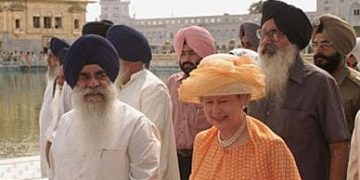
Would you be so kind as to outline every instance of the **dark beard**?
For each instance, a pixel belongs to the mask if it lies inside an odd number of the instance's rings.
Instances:
[[[189,76],[190,72],[195,69],[196,69],[200,61],[199,60],[196,64],[189,62],[182,62],[184,63],[179,62],[180,69],[184,72],[186,76]]]
[[[322,54],[318,53],[314,55],[314,64],[322,69],[323,69],[329,73],[330,74],[334,73],[335,69],[336,70],[340,63],[342,58],[340,53],[337,52],[337,53],[331,56],[326,56]]]

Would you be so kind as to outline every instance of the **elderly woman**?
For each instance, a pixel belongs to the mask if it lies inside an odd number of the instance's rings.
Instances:
[[[195,139],[191,179],[202,180],[237,179],[282,179],[291,180],[300,178],[293,156],[282,139],[273,133],[269,128],[259,121],[252,117],[246,115],[243,110],[247,105],[250,100],[258,99],[264,96],[264,76],[258,67],[252,61],[249,56],[238,56],[227,54],[214,54],[206,57],[202,60],[197,69],[191,72],[189,78],[183,81],[179,91],[180,99],[187,102],[202,103],[206,117],[213,127],[198,134]]]

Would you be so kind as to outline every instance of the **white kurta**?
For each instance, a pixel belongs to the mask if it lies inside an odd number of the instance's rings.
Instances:
[[[79,131],[79,121],[76,121],[76,110],[74,109],[65,114],[61,119],[55,134],[51,148],[51,156],[50,160],[51,168],[51,179],[57,179],[64,180],[70,179],[99,180],[105,180],[152,179],[159,179],[160,143],[159,136],[155,125],[150,121],[141,113],[133,108],[117,100],[116,109],[119,113],[116,119],[111,122],[111,128],[107,129],[106,133],[100,134],[95,137],[104,137],[99,141],[94,140],[94,145],[89,148],[84,149],[80,144],[87,139],[81,139],[81,131]]]
[[[52,120],[52,110],[51,105],[53,97],[54,78],[53,80],[48,80],[47,83],[45,91],[43,97],[43,101],[39,115],[40,136],[40,159],[41,173],[42,177],[46,177],[48,173],[48,164],[46,160],[45,152],[46,136],[46,132]]]
[[[178,165],[174,132],[172,118],[172,106],[170,96],[167,88],[163,81],[162,81],[149,71],[145,69],[133,74],[129,82],[120,87],[118,94],[120,101],[125,102],[143,113],[156,125],[161,135],[161,155],[160,162],[161,166],[160,170],[162,179],[167,180],[179,180],[180,178]]]
[[[351,141],[351,147],[350,151],[348,168],[347,177],[348,180],[359,180],[360,178],[359,174],[360,172],[360,110],[359,110],[356,116],[355,121],[355,125]]]
[[[55,95],[54,99],[52,103],[53,111],[52,115],[53,117],[49,127],[46,132],[46,139],[51,142],[52,142],[52,135],[55,131],[61,118],[64,114],[72,109],[72,90],[70,86],[65,82],[60,92],[56,92]]]

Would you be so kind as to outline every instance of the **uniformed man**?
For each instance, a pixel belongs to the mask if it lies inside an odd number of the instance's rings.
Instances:
[[[314,51],[314,64],[325,70],[335,78],[341,90],[346,119],[349,131],[352,133],[354,126],[354,120],[357,112],[360,108],[360,73],[348,67],[345,60],[346,55],[352,51],[356,43],[356,34],[352,26],[347,22],[336,16],[329,14],[324,14],[315,20],[313,24],[314,29],[312,39],[312,44]]]
[[[242,47],[247,49],[254,50],[256,53],[259,45],[259,39],[256,34],[256,31],[261,28],[260,27],[258,24],[251,22],[245,22],[241,24],[239,31],[239,36]]]

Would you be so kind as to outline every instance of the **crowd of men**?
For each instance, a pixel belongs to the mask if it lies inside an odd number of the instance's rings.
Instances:
[[[180,101],[178,91],[180,85],[199,64],[204,57],[217,53],[213,35],[206,28],[199,26],[190,26],[179,29],[174,38],[173,48],[181,71],[170,76],[165,83],[147,69],[151,64],[152,55],[148,41],[139,31],[129,26],[113,24],[109,21],[104,20],[99,22],[89,22],[83,28],[83,35],[71,45],[57,37],[52,38],[48,55],[48,65],[47,84],[40,113],[40,133],[41,171],[43,176],[53,179],[163,179],[167,180],[188,179],[191,173],[194,138],[199,132],[207,129],[211,126],[206,119],[201,105]],[[360,64],[360,43],[351,24],[334,15],[323,14],[311,22],[301,9],[277,0],[264,1],[261,23],[246,22],[240,25],[239,37],[243,47],[257,59],[256,64],[261,67],[265,75],[265,97],[250,104],[247,108],[247,113],[261,121],[284,140],[294,157],[301,179],[359,179],[360,167],[359,161],[360,151],[358,136],[360,136],[360,75],[358,71]],[[313,63],[305,62],[299,52],[309,45],[314,49]],[[229,53],[239,55],[243,52],[235,49]]]

